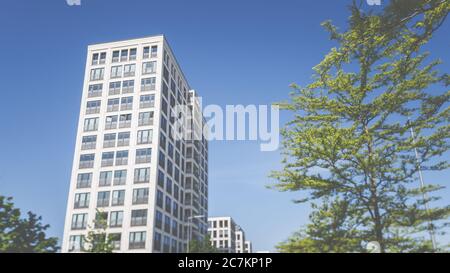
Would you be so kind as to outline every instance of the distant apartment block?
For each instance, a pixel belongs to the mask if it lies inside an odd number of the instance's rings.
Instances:
[[[199,131],[204,122],[197,95],[190,87],[166,39],[161,35],[137,39],[97,44],[88,46],[84,81],[65,223],[62,252],[82,252],[86,247],[85,238],[89,230],[97,228],[100,219],[106,220],[106,231],[111,237],[116,252],[186,252],[188,239],[203,239],[207,232],[208,190],[208,144]],[[174,117],[172,113],[176,105],[187,105],[191,109],[185,118],[191,126],[179,128],[188,135],[198,135],[194,140],[174,137]],[[203,218],[193,217],[204,214]]]
[[[246,253],[253,253],[252,244],[252,242],[247,240],[246,242],[245,240],[245,244],[244,251]]]
[[[210,237],[211,245],[218,249],[220,252],[229,253],[251,253],[251,242],[246,239],[244,230],[234,222],[232,218],[228,216],[222,217],[212,217],[208,218],[208,233]],[[246,247],[247,243],[249,247]]]
[[[236,233],[235,231],[236,239],[236,253],[244,253],[245,251],[245,233],[243,229],[239,226],[236,226]]]

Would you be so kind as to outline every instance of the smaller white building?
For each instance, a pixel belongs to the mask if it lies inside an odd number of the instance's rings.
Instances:
[[[252,245],[250,241],[246,240],[245,233],[241,227],[236,224],[232,217],[226,216],[220,217],[208,217],[208,233],[210,237],[211,245],[218,249],[220,252],[229,253],[251,253],[252,249]]]
[[[245,253],[245,233],[243,229],[239,226],[236,227],[236,233],[235,231],[236,237],[236,253]]]
[[[246,253],[251,253],[253,252],[252,247],[252,242],[247,240],[246,240],[244,244],[245,244],[244,251]]]

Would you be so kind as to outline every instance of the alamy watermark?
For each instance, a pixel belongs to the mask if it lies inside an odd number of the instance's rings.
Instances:
[[[171,112],[171,121],[174,125],[172,135],[177,141],[181,139],[199,141],[203,138],[209,141],[260,141],[260,151],[274,151],[278,149],[280,136],[279,117],[279,106],[257,105],[226,105],[224,108],[218,105],[212,104],[208,105],[203,108],[201,97],[196,97],[197,102],[190,106],[186,105],[176,105]]]
[[[366,0],[367,4],[371,6],[376,5],[378,6],[381,5],[381,0]]]
[[[80,6],[81,4],[81,0],[66,0],[67,5],[72,6]]]

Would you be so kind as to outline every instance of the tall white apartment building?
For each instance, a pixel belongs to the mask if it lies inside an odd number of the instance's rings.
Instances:
[[[164,35],[92,45],[88,46],[85,74],[66,215],[62,252],[79,252],[90,246],[84,242],[89,230],[100,228],[98,219],[106,219],[106,231],[111,238],[116,252],[185,252],[189,239],[203,239],[207,231],[208,171],[208,144],[198,129],[204,124],[200,103],[196,93],[192,91]],[[179,132],[196,138],[177,138],[174,129],[176,120],[171,113],[178,104],[188,106],[189,113],[182,114],[189,123],[179,128]]]

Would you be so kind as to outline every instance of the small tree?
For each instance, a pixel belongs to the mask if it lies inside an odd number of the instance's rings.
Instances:
[[[211,244],[210,237],[208,234],[203,240],[194,239],[190,241],[189,246],[189,253],[215,253],[219,251]]]
[[[0,196],[0,252],[20,252],[24,253],[43,252],[55,252],[60,248],[57,246],[58,242],[57,237],[48,237],[45,233],[49,226],[41,224],[42,217],[30,212],[27,213],[27,218],[20,219],[21,214],[20,210],[14,207],[14,204],[11,197]]]
[[[114,235],[108,234],[106,233],[107,227],[107,213],[97,210],[96,214],[96,218],[94,221],[94,227],[90,227],[90,229],[85,239],[86,246],[85,248],[85,252],[96,253],[112,253],[114,249]]]
[[[360,252],[364,251],[361,242],[364,237],[362,233],[358,228],[362,219],[359,212],[348,201],[339,199],[332,202],[326,201],[320,206],[312,204],[313,211],[309,217],[311,223],[304,228],[294,234],[284,242],[280,243],[277,248],[280,252],[293,253],[322,253],[345,252]]]

